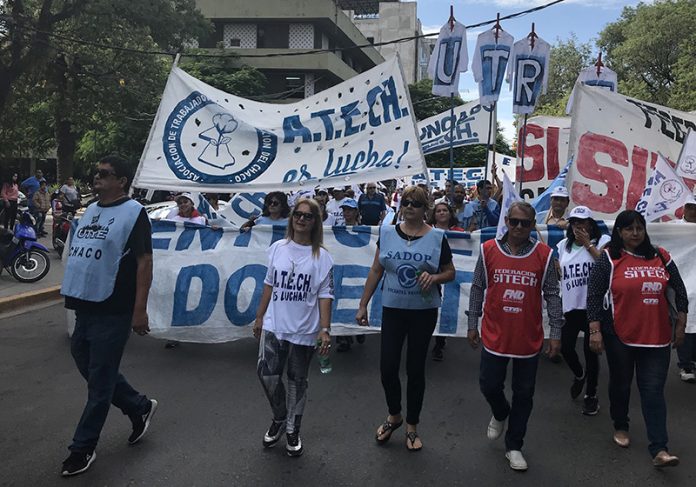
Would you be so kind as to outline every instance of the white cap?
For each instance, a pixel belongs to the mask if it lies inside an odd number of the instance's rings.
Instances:
[[[190,200],[193,204],[195,204],[192,193],[185,192],[176,196],[175,201],[178,201],[181,197],[186,198]]]
[[[564,186],[559,186],[555,188],[554,189],[550,196],[553,197],[560,197],[569,198],[569,194],[567,188]]]
[[[584,206],[577,206],[568,214],[568,219],[576,218],[574,219],[592,219],[592,212],[588,207]]]

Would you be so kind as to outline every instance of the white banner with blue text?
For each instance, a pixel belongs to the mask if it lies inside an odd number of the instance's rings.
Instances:
[[[418,122],[418,127],[423,153],[428,154],[449,149],[450,145],[457,147],[487,143],[489,126],[495,130],[496,124],[496,112],[494,108],[487,106],[483,106],[476,100],[454,108],[453,113],[449,110],[424,120]],[[492,124],[489,118],[493,117]]]
[[[342,185],[390,179],[421,173],[425,166],[407,85],[404,80],[397,56],[387,61],[344,82],[296,103],[286,104],[263,103],[228,94],[202,82],[177,67],[172,69],[133,183],[134,187],[178,191],[223,192],[255,192],[282,189],[287,191],[316,186]]]
[[[245,233],[166,221],[153,221],[154,277],[148,303],[151,332],[156,337],[186,341],[208,343],[224,342],[252,336],[251,329],[263,288],[267,262],[267,249],[271,243],[284,237],[285,228],[269,226],[257,226]],[[378,332],[381,319],[381,294],[379,286],[369,305],[370,328],[355,325],[355,314],[376,249],[377,227],[360,226],[324,228],[324,243],[334,260],[335,297],[332,316],[332,334],[339,335]],[[442,287],[443,302],[435,334],[448,336],[466,336],[470,285],[482,242],[495,236],[495,227],[481,233],[447,232],[456,270],[456,279]],[[696,302],[696,259],[690,258],[694,247],[683,243],[695,241],[696,225],[657,223],[647,225],[652,242],[667,249],[677,264],[688,289],[690,302]],[[556,227],[539,226],[544,241],[554,247],[565,235]],[[689,317],[689,326],[696,330],[696,321]]]

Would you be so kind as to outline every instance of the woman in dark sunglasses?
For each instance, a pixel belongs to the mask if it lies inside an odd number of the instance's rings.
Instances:
[[[240,230],[245,231],[255,225],[275,225],[284,227],[288,225],[288,217],[290,213],[290,209],[288,204],[287,195],[282,192],[276,191],[268,193],[264,199],[264,204],[261,216],[256,216],[251,218],[241,226]]]
[[[417,433],[417,428],[425,390],[425,362],[431,336],[435,328],[441,300],[439,285],[454,280],[455,274],[451,251],[443,231],[431,227],[424,221],[429,205],[427,192],[420,187],[412,186],[404,189],[401,200],[401,213],[404,221],[394,226],[388,225],[380,227],[380,237],[376,254],[366,282],[356,318],[357,324],[369,327],[367,306],[380,281],[384,277],[382,285],[382,315],[380,371],[388,407],[388,418],[376,431],[376,443],[383,444],[389,440],[393,432],[403,424],[401,401],[401,387],[399,373],[403,343],[408,339],[406,363],[408,382],[407,387],[406,446],[409,451],[419,451],[423,445]]]

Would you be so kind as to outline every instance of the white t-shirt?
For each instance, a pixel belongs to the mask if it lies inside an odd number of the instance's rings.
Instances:
[[[465,25],[455,21],[454,28],[450,30],[450,24],[446,23],[441,29],[428,65],[428,74],[433,81],[432,94],[439,96],[448,96],[452,94],[459,95],[459,78],[461,72],[466,72],[468,68],[468,57],[466,31]]]
[[[507,70],[507,79],[513,91],[513,113],[520,114],[529,114],[533,112],[540,95],[546,93],[548,81],[548,69],[550,46],[547,42],[540,38],[535,38],[534,49],[531,48],[529,39],[525,37],[514,44],[512,53]]]
[[[274,243],[269,249],[268,268],[264,283],[273,287],[272,297],[263,320],[263,329],[274,333],[278,339],[301,345],[311,346],[315,345],[320,326],[318,298],[334,299],[333,274],[333,260],[327,250],[321,248],[319,258],[312,256],[312,247],[300,245],[285,238]]]
[[[603,88],[613,92],[617,92],[617,73],[610,69],[605,67],[601,68],[599,76],[597,74],[597,69],[594,65],[583,69],[579,74],[566,106],[566,115],[571,113],[574,100],[575,88],[578,84]]]
[[[479,85],[480,104],[487,107],[498,100],[501,90],[514,41],[513,36],[501,29],[496,42],[494,29],[485,31],[478,36],[471,68],[474,79]]]
[[[202,216],[192,217],[186,217],[180,216],[178,212],[178,208],[174,208],[167,216],[165,220],[185,222],[189,222],[201,225],[207,225],[206,218]]]
[[[341,226],[345,226],[345,220],[343,214],[343,210],[341,207],[341,205],[347,197],[342,198],[344,199],[338,200],[333,199],[328,202],[326,206],[326,210],[329,215],[333,215],[334,219],[334,223],[331,225]],[[324,225],[328,225],[325,220]]]
[[[582,246],[573,245],[570,251],[566,250],[567,238],[560,241],[557,245],[561,275],[560,283],[563,308],[564,313],[574,310],[587,310],[587,299],[588,281],[591,269],[595,261],[589,251]],[[599,250],[611,240],[608,235],[602,234],[597,242],[592,241]]]

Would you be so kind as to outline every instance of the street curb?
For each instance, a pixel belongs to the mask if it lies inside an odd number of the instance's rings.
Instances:
[[[61,299],[60,291],[61,285],[57,285],[51,287],[38,290],[21,293],[16,295],[3,298],[0,298],[0,315],[11,311],[15,311],[20,308],[28,306],[35,305],[50,301]]]

